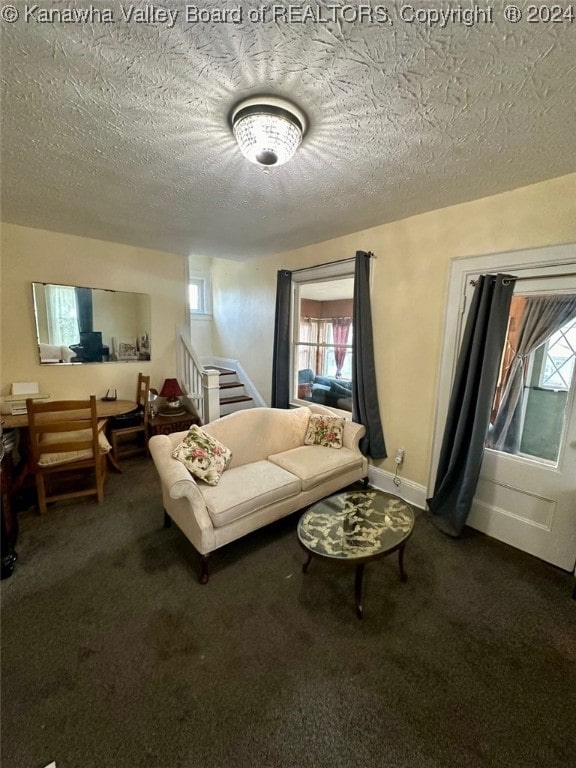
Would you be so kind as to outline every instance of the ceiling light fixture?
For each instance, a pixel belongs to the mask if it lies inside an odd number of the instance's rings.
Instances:
[[[285,100],[273,97],[249,98],[239,103],[234,109],[231,116],[232,129],[241,151],[246,158],[257,165],[269,167],[282,165],[291,159],[300,144],[307,125],[305,116],[298,108]]]

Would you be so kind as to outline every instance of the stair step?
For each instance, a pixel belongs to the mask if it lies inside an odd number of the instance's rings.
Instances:
[[[219,372],[220,408],[220,416],[227,415],[237,410],[254,407],[254,399],[247,394],[243,382],[239,381],[236,370],[216,365],[206,365],[205,369]]]
[[[220,398],[221,405],[226,405],[243,402],[247,402],[252,401],[251,397],[244,395],[239,395],[237,396]]]
[[[236,371],[232,369],[225,368],[217,366],[210,365],[204,367],[208,370],[216,370],[222,375],[236,374]]]
[[[223,398],[220,402],[220,415],[225,416],[240,410],[250,409],[255,406],[252,398],[245,396],[239,396],[237,397]]]

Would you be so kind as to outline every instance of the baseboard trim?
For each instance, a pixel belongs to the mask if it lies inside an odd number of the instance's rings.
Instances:
[[[410,504],[421,509],[426,509],[427,490],[425,486],[400,477],[400,485],[398,488],[394,483],[394,474],[388,471],[369,465],[368,475],[370,484],[377,489],[394,494],[401,497]]]

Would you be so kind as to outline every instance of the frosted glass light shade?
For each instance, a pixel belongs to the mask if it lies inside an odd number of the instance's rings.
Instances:
[[[233,133],[244,156],[253,163],[263,166],[279,166],[291,159],[301,142],[306,123],[303,114],[295,107],[287,102],[269,97],[269,99],[250,99],[237,106],[232,115]]]

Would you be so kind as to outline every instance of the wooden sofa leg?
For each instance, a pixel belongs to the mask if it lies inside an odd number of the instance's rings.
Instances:
[[[369,487],[369,479],[367,475],[366,477],[364,477],[362,481],[363,485],[363,488],[366,489]]]
[[[199,578],[200,583],[203,585],[207,584],[209,579],[208,564],[208,555],[201,555],[201,566]]]
[[[164,511],[164,528],[170,528],[172,524],[172,521],[169,515],[167,514],[165,510]]]

